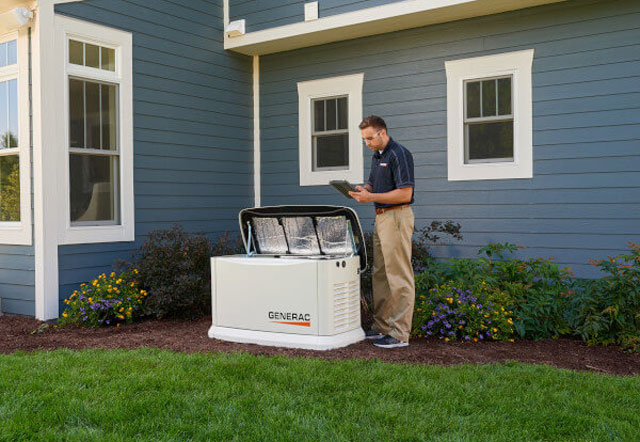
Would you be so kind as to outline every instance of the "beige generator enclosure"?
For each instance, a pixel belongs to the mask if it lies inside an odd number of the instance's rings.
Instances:
[[[364,339],[360,316],[360,273],[368,266],[362,230],[356,213],[350,208],[335,206],[279,206],[243,209],[239,215],[240,228],[247,253],[243,255],[216,257],[211,258],[212,284],[212,324],[208,337],[237,342],[320,350],[326,350],[345,346]]]

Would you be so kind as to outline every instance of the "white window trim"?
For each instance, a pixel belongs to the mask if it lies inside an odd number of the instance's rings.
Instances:
[[[12,40],[17,40],[17,66],[0,68],[0,81],[12,79],[17,79],[18,83],[18,149],[13,149],[19,155],[20,181],[20,222],[0,222],[0,244],[23,245],[32,245],[31,179],[30,157],[29,98],[29,43],[28,28],[26,28],[0,36],[0,43]]]
[[[297,83],[299,107],[299,174],[300,186],[328,185],[331,180],[346,180],[355,183],[363,183],[363,153],[361,137],[358,126],[362,119],[362,94],[364,73],[302,82]],[[311,107],[312,99],[348,95],[349,162],[349,169],[333,171],[312,171],[312,111]]]
[[[60,216],[59,244],[77,244],[128,241],[133,241],[135,237],[133,173],[133,122],[132,75],[132,37],[131,33],[67,17],[55,15],[56,47],[55,53],[58,78],[59,100],[61,104],[57,113],[57,125],[56,150],[59,160],[58,164],[62,173],[59,177],[62,196],[59,202]],[[69,111],[68,80],[69,76],[90,80],[104,81],[118,84],[119,97],[118,122],[120,146],[120,195],[119,199],[120,225],[71,225],[70,214],[69,147]],[[69,64],[68,59],[68,42],[69,38],[116,49],[116,72]]]
[[[445,62],[447,81],[447,89],[448,181],[533,178],[532,139],[532,76],[531,72],[534,50],[526,50]],[[514,162],[493,162],[464,164],[464,81],[501,76],[512,75],[512,88],[514,131]]]

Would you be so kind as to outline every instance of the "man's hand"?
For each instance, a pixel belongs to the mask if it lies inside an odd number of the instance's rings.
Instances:
[[[373,201],[373,195],[364,187],[360,186],[356,186],[357,191],[359,192],[352,192],[354,191],[349,192],[349,195],[353,197],[354,199],[360,203],[368,203],[372,201]]]

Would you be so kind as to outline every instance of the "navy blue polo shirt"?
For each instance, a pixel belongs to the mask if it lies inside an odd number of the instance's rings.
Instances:
[[[371,185],[374,193],[385,193],[400,188],[411,187],[415,189],[414,170],[414,166],[412,154],[403,146],[389,138],[389,142],[382,152],[377,151],[373,154],[370,174],[367,184]],[[385,208],[395,206],[404,205],[408,203],[392,204],[385,204],[374,202],[376,208]],[[410,204],[414,203],[414,191],[412,193]]]

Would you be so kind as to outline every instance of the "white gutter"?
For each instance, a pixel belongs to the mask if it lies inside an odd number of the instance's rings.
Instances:
[[[314,20],[249,33],[234,37],[224,36],[224,48],[247,55],[261,55],[362,37],[485,15],[489,15],[547,4],[560,2],[566,0],[406,0],[389,4],[321,18]],[[228,0],[225,0],[225,18],[229,19]]]

